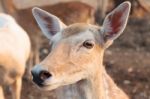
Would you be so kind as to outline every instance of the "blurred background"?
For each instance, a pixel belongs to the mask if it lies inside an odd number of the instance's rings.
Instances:
[[[108,13],[118,5],[127,0],[0,0],[0,12],[7,13],[13,16],[20,25],[26,30],[30,37],[32,45],[32,52],[29,60],[27,66],[26,72],[23,79],[23,86],[22,90],[21,99],[55,99],[55,92],[44,92],[40,90],[32,83],[30,75],[30,70],[33,66],[41,61],[49,52],[48,47],[49,49],[48,41],[42,34],[35,21],[32,15],[31,10],[33,7],[37,6],[59,17],[64,23],[68,25],[77,22],[91,23],[92,24],[101,25],[107,13]],[[150,0],[128,0],[132,3],[132,7],[128,24],[124,32],[105,53],[104,63],[108,72],[118,85],[120,87],[129,95],[131,99],[150,99]],[[11,99],[10,91],[6,89],[5,94],[7,99]]]

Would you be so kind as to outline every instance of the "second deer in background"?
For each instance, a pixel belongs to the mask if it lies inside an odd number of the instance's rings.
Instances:
[[[4,99],[3,88],[6,85],[10,85],[12,89],[12,91],[13,99],[20,99],[21,90],[22,84],[22,79],[26,66],[26,62],[29,56],[30,52],[30,42],[29,38],[27,34],[17,23],[14,19],[14,18],[9,15],[0,13],[0,99]]]

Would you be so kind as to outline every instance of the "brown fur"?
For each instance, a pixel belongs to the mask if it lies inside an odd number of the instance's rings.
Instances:
[[[66,34],[64,35],[69,35],[67,34],[72,33],[68,36],[64,37],[66,41],[62,40],[55,47],[51,52],[40,64],[43,68],[48,68],[49,72],[51,73],[58,79],[62,77],[65,77],[65,81],[71,83],[71,86],[69,83],[69,85],[64,82],[62,83],[67,85],[60,88],[56,89],[57,98],[60,99],[128,99],[128,96],[120,89],[119,89],[106,72],[105,69],[102,64],[103,58],[103,53],[104,49],[100,46],[99,47],[99,42],[96,42],[96,46],[93,49],[89,54],[85,54],[79,51],[79,54],[73,52],[76,51],[76,47],[71,48],[71,46],[70,41],[66,40],[69,38],[73,38],[75,35],[79,35],[83,34],[80,32],[86,33],[86,30],[91,29],[93,29],[93,31],[97,31],[97,27],[95,28],[86,24],[75,24],[68,27],[64,30]],[[78,80],[80,81],[73,84],[72,85],[72,81],[77,80],[83,77],[84,78],[84,72],[88,72],[92,75],[88,75],[85,79],[81,80]],[[89,64],[93,64],[93,66],[91,67],[87,65]],[[96,35],[92,32],[89,32],[94,35]],[[76,32],[71,32],[74,30]],[[98,33],[99,32],[95,32],[94,33]],[[73,39],[71,40],[74,41]]]
[[[48,56],[39,64],[35,66],[32,70],[33,80],[41,89],[46,90],[52,90],[56,89],[57,99],[129,99],[127,95],[119,88],[117,86],[114,82],[109,76],[105,70],[105,68],[103,65],[103,57],[105,49],[112,44],[113,40],[115,40],[123,31],[125,29],[130,11],[131,5],[129,2],[124,2],[110,13],[106,17],[102,26],[103,27],[98,27],[94,25],[85,24],[81,23],[77,23],[69,26],[64,26],[63,29],[58,27],[63,27],[60,20],[55,20],[57,17],[50,14],[45,14],[48,13],[38,8],[33,8],[33,14],[41,29],[48,31],[49,29],[53,29],[57,28],[57,31],[55,35],[53,35],[49,32],[42,32],[50,36],[45,36],[52,41],[51,45],[52,49]],[[55,21],[51,22],[52,27],[47,28],[47,24],[42,24],[45,23],[45,17],[46,17]],[[42,14],[43,17],[40,16],[40,20],[38,13]]]
[[[76,35],[79,34],[79,33],[87,31],[88,30],[94,33],[94,32],[97,32],[98,30],[94,30],[94,29],[99,29],[99,27],[98,26],[93,26],[89,24],[88,25],[86,23],[76,23],[69,26],[67,28],[62,31],[63,37],[67,38],[66,37],[68,37],[73,35]],[[95,28],[93,29],[93,28]]]
[[[68,37],[72,35],[77,35],[77,33],[85,32],[88,28],[87,24],[86,26],[85,23],[78,23],[68,26],[68,28],[64,29],[62,32],[62,33],[64,37]]]

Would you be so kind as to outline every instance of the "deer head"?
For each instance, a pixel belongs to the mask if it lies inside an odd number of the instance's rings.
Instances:
[[[50,41],[50,52],[48,56],[39,64],[36,65],[32,70],[33,80],[41,89],[50,90],[55,89],[58,87],[75,83],[83,79],[89,79],[94,75],[96,71],[101,69],[100,68],[102,63],[104,50],[111,45],[114,40],[122,33],[126,26],[130,10],[130,3],[128,2],[124,2],[115,9],[110,13],[107,15],[101,27],[89,24],[79,23],[74,24],[67,26],[57,17],[49,13],[38,8],[33,8],[33,14],[37,22],[43,33]]]

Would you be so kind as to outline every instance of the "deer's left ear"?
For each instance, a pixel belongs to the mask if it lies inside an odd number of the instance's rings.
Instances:
[[[110,13],[107,15],[105,19],[102,27],[102,31],[105,43],[109,41],[112,42],[122,33],[126,26],[128,18],[130,11],[131,6],[130,2],[125,2],[121,4],[115,9]]]

